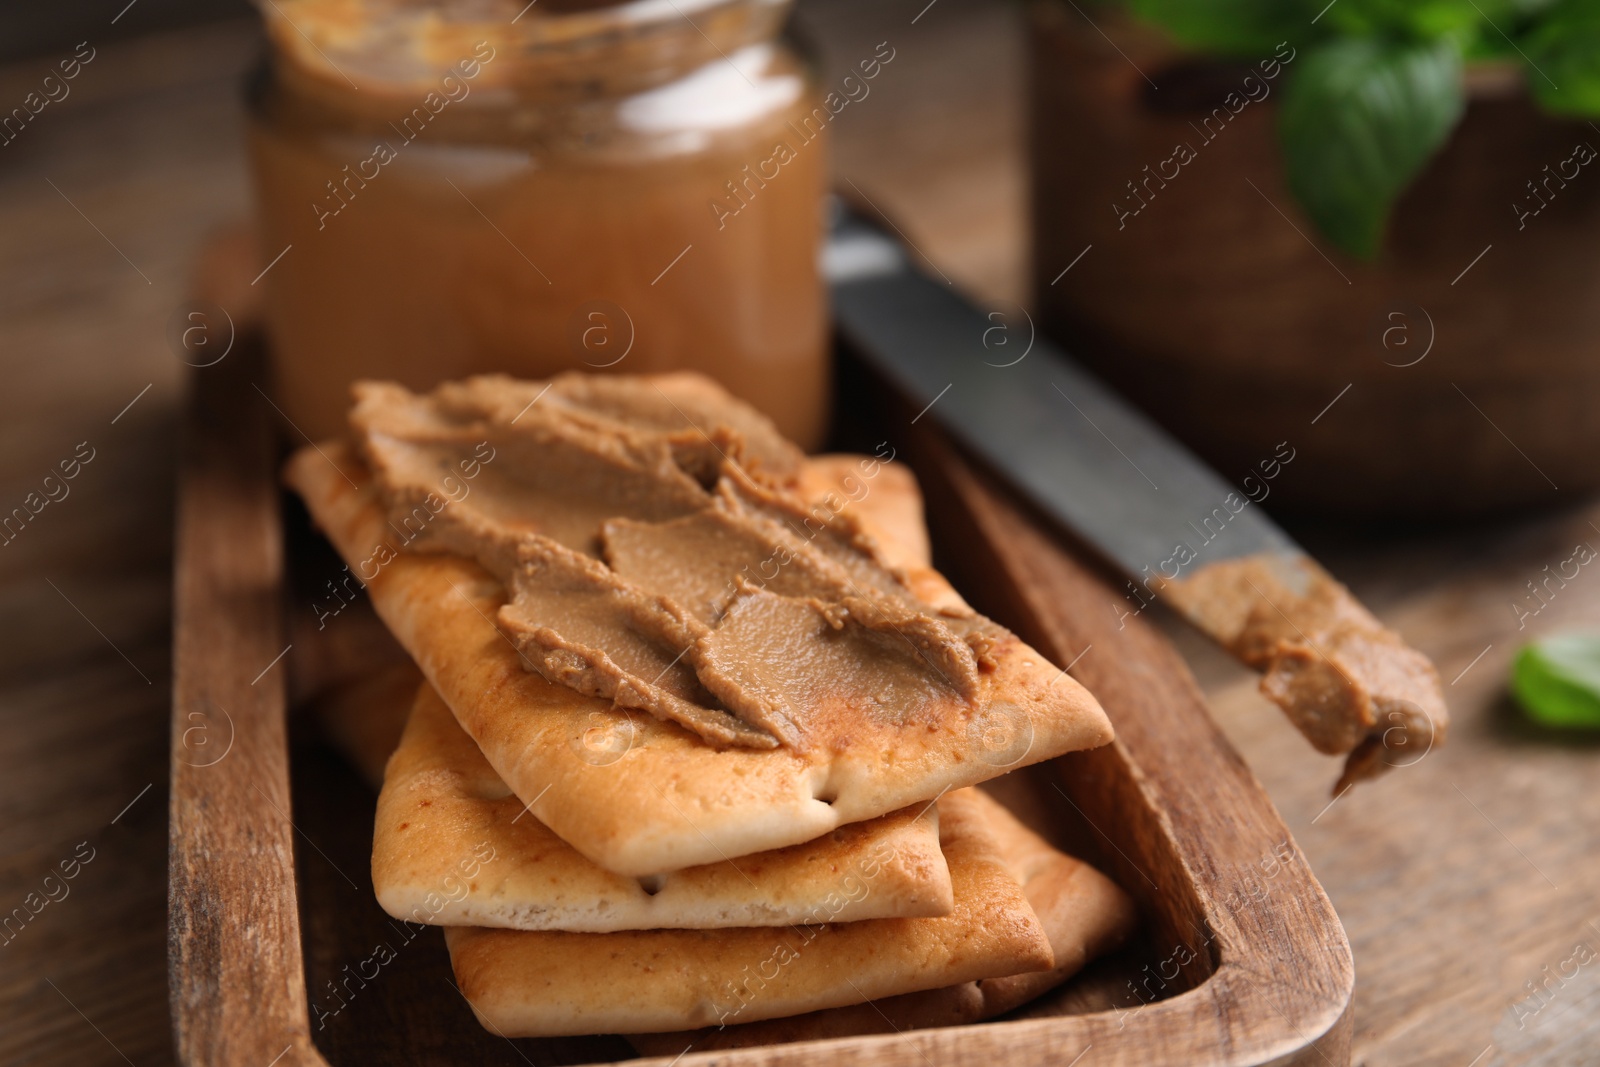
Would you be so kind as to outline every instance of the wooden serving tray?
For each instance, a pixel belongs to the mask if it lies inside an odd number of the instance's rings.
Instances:
[[[1337,916],[1258,782],[1211,723],[1195,681],[1171,645],[1142,618],[1117,622],[1115,590],[1056,533],[924,424],[918,427],[870,382],[847,369],[845,428],[873,426],[922,477],[940,567],[977,607],[1014,629],[1095,692],[1118,729],[1116,743],[1033,769],[1020,796],[1034,825],[1110,874],[1141,903],[1142,932],[1136,943],[1011,1017],[976,1025],[683,1056],[676,1063],[761,1067],[870,1063],[882,1067],[1015,1064],[1156,1065],[1349,1064],[1353,975],[1350,949]],[[377,906],[369,879],[373,793],[288,717],[289,669],[330,655],[285,621],[311,615],[304,596],[287,594],[291,560],[321,578],[338,577],[341,567],[279,490],[276,471],[291,434],[267,400],[261,346],[243,337],[224,361],[195,372],[181,461],[176,559],[170,849],[169,948],[172,1018],[181,1062],[212,1067],[596,1063],[634,1058],[618,1037],[510,1041],[484,1031],[456,991],[439,932],[390,920]]]

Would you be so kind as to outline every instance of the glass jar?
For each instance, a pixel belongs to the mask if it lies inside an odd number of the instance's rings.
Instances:
[[[266,313],[279,404],[312,439],[342,432],[351,379],[393,378],[415,389],[478,371],[540,377],[568,369],[621,372],[703,371],[771,415],[788,436],[813,449],[825,433],[828,373],[825,295],[818,267],[827,166],[826,119],[811,70],[778,37],[792,0],[665,0],[418,3],[414,0],[275,0],[262,6],[272,48],[251,92],[250,143],[257,188]]]

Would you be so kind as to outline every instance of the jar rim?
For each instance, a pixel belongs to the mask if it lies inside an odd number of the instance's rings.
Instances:
[[[508,56],[480,84],[516,85],[585,79],[592,84],[617,79],[617,88],[632,91],[641,87],[628,71],[632,65],[649,84],[652,64],[678,70],[730,52],[755,38],[774,35],[794,0],[620,0],[565,9],[535,0],[481,0],[455,4],[442,0],[255,0],[275,52],[320,80],[356,90],[403,91],[428,86],[473,58]]]

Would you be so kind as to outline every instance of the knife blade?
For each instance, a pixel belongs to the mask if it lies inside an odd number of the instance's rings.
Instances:
[[[823,258],[838,333],[851,350],[881,374],[923,417],[930,417],[1048,514],[1103,555],[1127,577],[1125,612],[1136,614],[1159,598],[1263,676],[1262,687],[1319,750],[1349,755],[1336,789],[1417,759],[1442,738],[1449,717],[1433,664],[1384,627],[1277,526],[1245,490],[1226,481],[1177,440],[1035,330],[1024,308],[1025,330],[1003,313],[982,311],[954,288],[922,271],[887,229],[840,205]]]

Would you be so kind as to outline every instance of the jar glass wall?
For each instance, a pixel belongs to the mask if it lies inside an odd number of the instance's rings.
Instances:
[[[823,111],[808,67],[778,39],[788,0],[639,0],[609,5],[483,3],[421,6],[396,0],[280,0],[264,8],[273,49],[252,91],[251,138],[263,259],[283,254],[263,277],[278,396],[289,417],[312,438],[341,431],[349,380],[379,376],[421,389],[447,378],[492,370],[538,378],[566,369],[624,372],[704,371],[775,418],[784,432],[810,448],[821,442],[828,384],[824,292],[817,268],[827,167]]]

